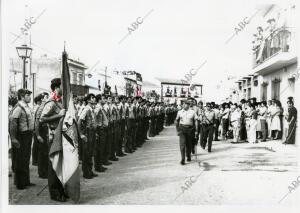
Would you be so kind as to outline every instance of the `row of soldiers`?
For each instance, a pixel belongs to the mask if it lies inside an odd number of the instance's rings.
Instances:
[[[118,157],[122,157],[129,153],[135,152],[149,137],[153,137],[158,134],[163,130],[164,124],[171,125],[176,117],[177,109],[175,105],[166,105],[160,102],[156,103],[147,101],[141,97],[135,97],[117,96],[113,97],[102,95],[87,94],[83,99],[74,99],[78,127],[80,138],[78,142],[79,156],[82,165],[83,177],[89,179],[98,176],[94,171],[99,172],[105,172],[107,168],[105,167],[113,163],[110,161],[118,161]],[[51,81],[51,90],[50,97],[45,93],[39,95],[39,104],[33,113],[29,105],[31,98],[31,91],[24,89],[18,90],[18,102],[15,107],[11,110],[9,118],[9,129],[12,147],[12,160],[15,183],[17,189],[24,189],[30,186],[35,186],[30,182],[29,167],[31,152],[32,138],[34,138],[33,153],[32,159],[38,167],[38,174],[40,178],[47,178],[50,195],[51,199],[63,202],[69,197],[65,193],[62,185],[56,176],[49,158],[49,150],[53,142],[54,134],[60,119],[65,116],[66,111],[63,107],[62,100],[61,79],[57,78]]]
[[[95,171],[100,172],[104,172],[107,168],[103,167],[110,165],[112,161],[118,161],[118,157],[122,157],[126,155],[125,153],[133,153],[148,139],[147,134],[149,129],[149,137],[153,137],[163,130],[165,115],[165,108],[163,103],[151,103],[140,97],[128,98],[125,96],[118,96],[112,97],[100,94],[95,96],[94,94],[89,94],[82,100],[76,101],[76,107],[78,114],[78,125],[82,141],[79,145],[79,156],[82,161],[83,177],[89,179],[98,176],[92,171],[94,166]],[[91,161],[94,156],[94,162]],[[170,113],[167,117],[171,117]]]

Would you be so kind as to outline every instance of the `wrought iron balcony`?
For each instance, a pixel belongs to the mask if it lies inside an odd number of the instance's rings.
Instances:
[[[291,36],[291,32],[289,31],[284,27],[280,28],[279,28],[267,37],[262,41],[261,40],[261,44],[254,47],[253,58],[253,68],[254,68],[258,66],[274,56],[279,54],[282,52],[289,52],[290,50]]]

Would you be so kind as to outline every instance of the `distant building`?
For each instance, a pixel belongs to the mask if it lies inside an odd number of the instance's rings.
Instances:
[[[26,80],[27,88],[33,91],[35,95],[45,91],[48,92],[50,91],[50,82],[52,78],[61,78],[61,59],[55,58],[48,58],[44,56],[40,58],[33,58],[31,64],[31,65],[29,61],[26,65]],[[85,71],[87,68],[83,63],[72,59],[68,59],[69,65],[71,83],[71,88],[73,95],[82,96],[88,92],[88,87],[85,86]],[[13,58],[10,58],[10,81],[9,81],[12,90],[16,91],[22,87],[22,60]],[[31,74],[30,71],[30,66],[31,66]]]
[[[156,82],[144,81],[143,82],[143,87],[142,96],[148,100],[153,102],[161,100],[160,99],[160,95],[161,89],[160,84],[156,84]]]
[[[129,97],[129,96],[133,97],[138,95],[141,96],[142,81],[142,77],[140,73],[133,71],[106,71],[102,69],[103,70],[96,70],[87,74],[86,83],[92,93],[97,94],[102,94],[104,93],[105,83],[105,81],[110,88],[111,93],[113,96],[118,95],[124,95]]]
[[[187,99],[188,97],[192,97],[196,99],[197,101],[202,100],[202,91],[203,85],[201,84],[195,83],[191,85],[180,80],[172,79],[157,78],[157,80],[159,80],[161,84],[161,101],[163,101],[169,103],[178,103],[178,104],[183,100]]]

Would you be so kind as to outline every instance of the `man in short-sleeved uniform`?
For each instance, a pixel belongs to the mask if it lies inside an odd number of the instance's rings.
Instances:
[[[86,105],[79,117],[78,124],[81,137],[82,141],[82,165],[83,177],[87,179],[90,179],[99,175],[93,173],[92,169],[93,167],[93,156],[95,153],[95,143],[96,133],[95,135],[96,128],[95,117],[93,108],[92,108],[95,103],[95,95],[93,94],[88,94],[86,98],[85,99]]]
[[[14,182],[17,188],[21,190],[26,188],[28,186],[34,186],[35,184],[30,183],[29,162],[30,164],[31,148],[32,138],[34,126],[33,114],[28,104],[31,100],[31,91],[24,89],[19,89],[18,92],[18,99],[19,101],[15,107],[11,112],[9,119],[9,130],[11,139],[12,147],[12,156],[14,176]]]
[[[48,142],[47,136],[48,138],[48,128],[46,124],[45,123],[41,124],[40,121],[41,114],[47,101],[49,97],[48,93],[42,93],[41,95],[42,101],[41,105],[37,108],[37,110],[35,114],[35,133],[38,143],[38,174],[40,178],[47,178],[48,174],[48,155],[49,151]]]
[[[97,134],[96,141],[96,146],[95,150],[96,152],[94,158],[94,163],[95,171],[100,172],[104,172],[108,168],[103,167],[103,166],[105,162],[105,148],[107,145],[107,137],[108,119],[104,111],[103,106],[106,103],[102,100],[102,96],[100,94],[96,96],[97,104],[94,111],[95,116],[96,128],[96,136]]]
[[[191,153],[192,143],[193,137],[199,133],[195,131],[195,135],[193,135],[193,129],[197,130],[198,128],[197,122],[195,122],[197,118],[196,114],[194,110],[190,109],[190,104],[192,104],[188,101],[186,101],[182,110],[179,111],[176,118],[176,125],[177,133],[179,137],[180,150],[181,154],[181,165],[185,165],[185,154],[187,154],[187,161],[191,161]]]

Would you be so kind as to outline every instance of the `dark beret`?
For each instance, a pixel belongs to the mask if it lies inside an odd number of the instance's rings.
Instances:
[[[86,97],[87,100],[90,100],[93,96],[95,98],[96,97],[93,93],[89,93]]]
[[[27,89],[19,89],[17,93],[19,97],[20,96],[25,96],[26,94],[30,94],[29,95],[33,93],[29,90]]]
[[[97,102],[100,100],[102,100],[102,95],[101,94],[97,94],[95,97]]]

